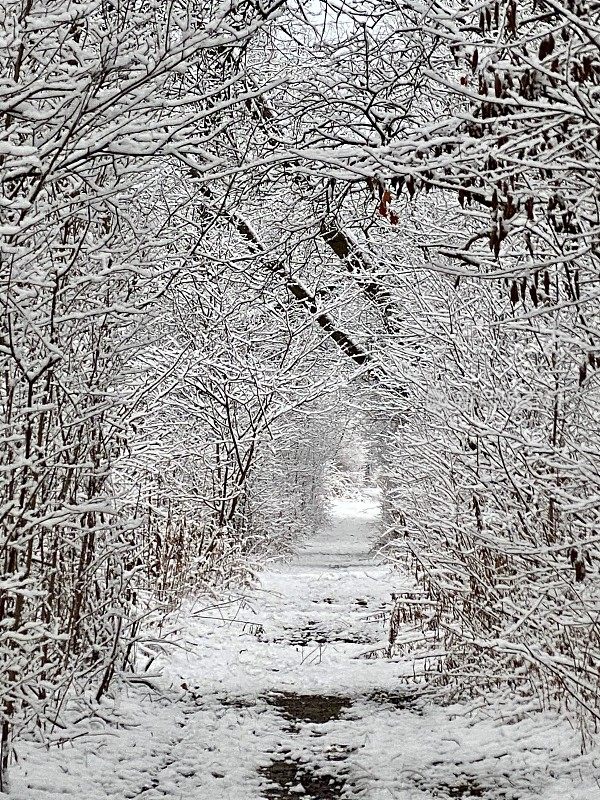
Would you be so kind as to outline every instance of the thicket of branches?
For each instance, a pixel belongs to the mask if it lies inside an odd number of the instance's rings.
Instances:
[[[598,125],[595,103],[600,74],[597,4],[501,1],[472,3],[332,2],[306,7],[284,2],[164,3],[7,0],[0,11],[1,205],[2,364],[0,670],[3,776],[14,732],[36,720],[41,731],[58,722],[68,691],[97,703],[134,659],[149,602],[172,606],[190,593],[246,583],[265,559],[288,548],[320,519],[326,464],[334,457],[352,405],[369,414],[375,455],[381,464],[390,553],[408,555],[424,593],[422,603],[396,609],[437,640],[439,677],[464,691],[502,683],[539,693],[543,701],[573,704],[585,720],[598,718],[598,389]]]
[[[440,677],[462,690],[481,691],[499,683],[538,694],[541,702],[573,708],[595,728],[599,712],[598,480],[595,465],[598,455],[598,226],[597,165],[598,127],[594,107],[600,71],[597,42],[599,10],[596,4],[491,2],[456,6],[401,4],[399,15],[422,14],[418,42],[430,41],[433,50],[420,75],[436,117],[409,127],[404,136],[365,154],[360,168],[379,180],[380,210],[392,224],[400,219],[399,241],[412,250],[412,278],[402,289],[402,304],[413,317],[409,330],[402,326],[401,373],[407,393],[401,397],[384,386],[382,405],[396,410],[397,429],[382,438],[388,473],[390,521],[427,597],[416,615],[410,598],[398,605],[397,614],[421,625],[427,636],[441,640]]]

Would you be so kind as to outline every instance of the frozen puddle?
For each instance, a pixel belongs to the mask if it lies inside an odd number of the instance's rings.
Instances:
[[[336,695],[323,695],[315,694],[303,695],[291,692],[286,692],[279,694],[273,694],[268,697],[268,701],[282,716],[296,724],[304,722],[309,723],[323,724],[339,718],[342,711],[350,706],[353,698]]]
[[[558,716],[536,714],[512,697],[490,711],[479,700],[446,708],[434,703],[423,687],[410,682],[414,664],[408,659],[387,660],[387,631],[392,593],[413,588],[370,556],[370,544],[378,511],[375,497],[335,503],[331,522],[290,561],[262,575],[261,588],[245,597],[189,607],[174,624],[173,637],[177,647],[152,667],[147,683],[126,686],[88,726],[86,737],[78,727],[55,732],[54,747],[32,742],[20,746],[11,795],[18,800],[99,799],[185,800],[421,800],[457,798],[499,800],[600,800],[600,762],[594,753],[579,756],[579,734]]]

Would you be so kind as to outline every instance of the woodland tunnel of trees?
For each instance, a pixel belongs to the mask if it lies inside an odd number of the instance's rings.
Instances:
[[[600,719],[600,382],[600,3],[580,0],[449,0],[312,0],[4,0],[0,6],[0,296],[2,300],[0,402],[0,705],[2,772],[8,764],[13,738],[30,726],[54,726],[71,692],[97,705],[120,675],[152,657],[157,615],[194,593],[250,584],[266,558],[286,552],[320,520],[331,464],[346,428],[360,424],[382,489],[386,553],[413,572],[425,602],[409,611],[444,654],[429,678],[461,695],[509,681],[571,711],[590,735]]]

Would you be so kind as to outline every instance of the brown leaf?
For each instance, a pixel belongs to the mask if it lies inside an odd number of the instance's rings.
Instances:
[[[388,212],[388,208],[390,203],[392,199],[391,193],[386,189],[382,194],[378,210],[381,216],[387,216]]]
[[[512,305],[514,306],[518,303],[519,299],[519,287],[516,281],[513,280],[511,285],[510,298]]]
[[[529,289],[530,296],[533,303],[534,307],[538,307],[539,301],[536,289],[534,285],[531,285]]]
[[[532,197],[530,197],[525,201],[525,206],[527,217],[531,222],[534,218],[534,201]]]

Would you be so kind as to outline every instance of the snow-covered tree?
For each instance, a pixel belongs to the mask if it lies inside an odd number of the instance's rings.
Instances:
[[[90,684],[99,699],[122,664],[131,615],[131,576],[135,567],[133,521],[121,511],[112,480],[112,464],[128,445],[128,418],[140,389],[138,352],[155,298],[163,290],[186,254],[179,253],[167,219],[151,221],[135,201],[161,162],[187,163],[199,170],[216,169],[209,145],[230,124],[235,108],[261,91],[244,85],[244,67],[217,80],[197,80],[225,58],[241,58],[246,43],[270,20],[278,4],[183,4],[9,0],[0,9],[1,38],[0,79],[3,123],[0,144],[2,265],[0,275],[4,324],[0,341],[2,365],[1,502],[2,514],[0,612],[3,626],[0,677],[2,733],[0,775],[4,774],[10,751],[11,728],[29,718],[49,719],[68,686]]]

